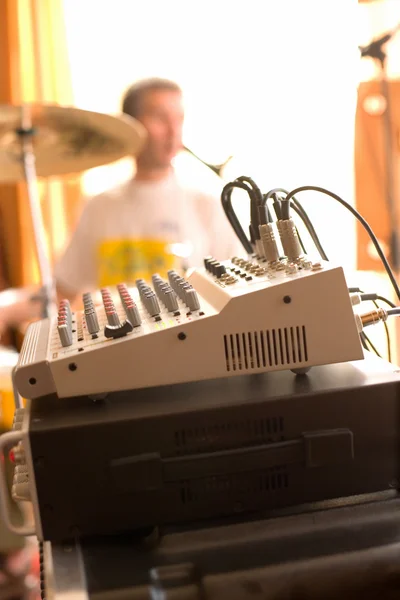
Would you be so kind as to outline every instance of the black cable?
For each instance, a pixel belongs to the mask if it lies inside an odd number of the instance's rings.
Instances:
[[[395,308],[397,306],[394,303],[387,299],[381,296],[377,296],[376,300],[378,300],[384,302],[390,306],[391,308]]]
[[[303,207],[297,199],[292,198],[290,202],[291,207],[298,215],[302,220],[310,236],[320,255],[323,260],[328,261],[328,257],[324,250],[317,234],[309,217],[307,213]]]
[[[386,298],[377,294],[369,294],[361,293],[361,300],[364,301],[369,301],[367,300],[373,301],[374,307],[379,308],[377,301],[384,302],[392,308],[396,308],[395,304]],[[390,363],[392,358],[391,353],[391,347],[390,334],[387,323],[383,322],[384,327],[386,336],[388,360]]]
[[[257,185],[250,178],[243,176],[236,179],[234,183],[238,182],[246,185],[247,190],[250,200],[250,223],[249,227],[250,241],[253,246],[256,242],[256,239],[258,239],[259,233],[257,221],[258,219],[258,200],[253,185]]]
[[[376,301],[378,300],[384,302],[392,308],[396,308],[395,304],[389,300],[377,294],[367,293],[360,292],[362,302],[363,301]]]
[[[239,176],[235,181],[247,184],[250,188],[249,194],[251,201],[251,211],[250,209],[251,217],[251,222],[250,226],[254,239],[259,240],[261,239],[259,230],[259,226],[262,220],[262,216],[259,212],[259,208],[263,206],[263,196],[261,191],[253,179],[247,176]],[[266,213],[264,216],[263,223],[266,222]]]
[[[249,185],[254,192],[255,193],[255,197],[258,203],[261,204],[263,199],[263,196],[261,191],[259,187],[254,181],[253,179],[247,176],[240,176],[234,180],[238,181],[249,184]]]
[[[390,335],[387,323],[385,322],[383,322],[383,324],[385,331],[386,336],[387,348],[388,361],[391,362],[392,357],[391,354],[391,350]]]
[[[250,224],[249,226],[250,240],[253,245],[260,237],[258,225],[258,207],[259,201],[257,193],[254,189],[255,183],[250,178],[245,176],[241,176],[236,179],[234,183],[238,182],[242,184],[246,185],[249,197],[250,197]]]
[[[386,311],[389,317],[390,316],[395,316],[400,315],[400,307],[394,307],[396,308],[391,308]]]
[[[391,348],[390,335],[387,323],[384,320],[383,325],[385,330],[387,349],[387,357],[389,362],[391,362]],[[375,308],[379,309],[379,306],[375,298],[370,298],[374,304]],[[374,296],[374,294],[362,294],[362,296]],[[379,296],[377,296],[378,300]]]
[[[391,362],[391,348],[390,335],[387,323],[384,320],[383,325],[385,330],[387,349],[387,357],[389,362]],[[369,298],[370,301],[371,299],[373,303],[375,307],[375,308],[379,309],[379,306],[375,298]],[[362,296],[374,296],[374,294],[362,294]],[[377,296],[378,300],[379,296]]]
[[[231,196],[234,189],[237,188],[245,190],[249,194],[249,189],[246,184],[237,181],[235,182],[231,182],[225,185],[221,194],[221,201],[224,212],[235,233],[242,244],[246,252],[249,254],[253,254],[253,248],[251,243],[247,237],[240,223],[232,206]]]
[[[340,203],[348,209],[364,227],[369,235],[385,268],[396,294],[397,297],[400,301],[400,290],[392,270],[385,256],[375,235],[367,222],[358,212],[358,211],[336,194],[324,188],[317,186],[302,186],[291,191],[282,202],[282,204],[286,204],[288,211],[290,201],[293,196],[303,191],[315,191],[323,193],[331,197]]]
[[[263,196],[263,203],[266,205],[269,198],[276,198],[278,193],[282,193],[286,195],[288,194],[288,191],[283,188],[273,188],[273,189]],[[285,220],[289,219],[288,210],[283,208],[283,202],[282,204],[281,211],[281,215],[280,219]]]
[[[282,201],[281,205],[282,211],[282,219],[284,220],[288,220],[290,217],[289,207],[289,203]]]
[[[362,345],[365,350],[368,350],[368,347],[365,338],[365,334],[362,330],[360,333],[360,337]]]
[[[274,200],[276,200],[278,192],[279,193],[283,193],[287,194],[287,191],[282,188],[274,188],[267,193],[263,195],[263,197],[262,201],[264,206],[267,206],[267,203],[270,198]],[[284,218],[280,216],[279,219],[280,219]]]
[[[380,358],[382,358],[382,357],[378,351],[365,332],[362,332],[365,340],[376,355]]]
[[[273,206],[274,210],[277,220],[281,220],[282,219],[282,215],[281,202],[277,194],[275,192],[271,197],[273,200]]]

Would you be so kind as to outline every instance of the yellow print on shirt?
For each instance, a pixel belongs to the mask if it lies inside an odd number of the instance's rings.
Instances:
[[[160,240],[126,239],[124,240],[106,240],[99,245],[97,254],[98,264],[98,287],[116,285],[121,282],[134,283],[136,279],[141,278],[149,280],[154,273],[158,273],[165,278],[168,270],[177,268],[177,258],[171,253],[170,244]]]

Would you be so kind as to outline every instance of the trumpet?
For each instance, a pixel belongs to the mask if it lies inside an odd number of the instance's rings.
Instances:
[[[199,161],[204,165],[210,169],[218,176],[221,178],[223,177],[223,172],[225,168],[234,156],[229,156],[223,163],[217,164],[208,163],[202,159],[186,146],[183,146],[183,149],[186,151]]]

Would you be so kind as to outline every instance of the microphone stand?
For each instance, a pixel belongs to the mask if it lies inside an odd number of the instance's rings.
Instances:
[[[398,212],[396,202],[396,195],[394,171],[394,162],[392,132],[391,108],[389,88],[386,67],[387,56],[384,49],[384,45],[391,40],[391,39],[400,28],[400,23],[395,29],[374,40],[368,45],[364,47],[359,47],[361,54],[361,58],[370,57],[378,61],[380,68],[380,72],[381,92],[386,104],[383,123],[384,129],[384,160],[386,196],[386,203],[388,210],[391,230],[390,237],[390,255],[393,268],[397,274],[400,270],[400,255],[398,221]]]
[[[233,157],[229,156],[224,162],[220,164],[216,164],[208,163],[195,154],[192,150],[185,146],[182,148],[186,151],[199,161],[204,165],[214,172],[218,177],[223,178],[223,172],[225,168],[230,161]]]

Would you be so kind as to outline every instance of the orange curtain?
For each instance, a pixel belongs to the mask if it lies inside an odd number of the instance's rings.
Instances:
[[[357,208],[373,229],[387,256],[389,256],[390,236],[390,229],[389,216],[386,203],[385,145],[384,128],[384,112],[385,106],[379,81],[374,80],[361,83],[359,87],[356,117],[355,142],[355,172],[356,202]],[[394,196],[397,201],[397,213],[400,214],[399,192],[400,188],[399,174],[400,160],[400,81],[393,80],[388,83],[391,109],[391,125],[394,179]],[[361,225],[358,229],[358,268],[362,270],[379,271],[383,269],[382,263],[373,248],[368,235]]]
[[[73,104],[63,14],[63,0],[0,0],[0,104],[19,104],[25,102],[53,103],[67,105]],[[3,246],[9,272],[10,286],[26,286],[39,282],[39,274],[25,186],[24,182],[11,185],[1,185],[0,173],[0,213],[2,217]],[[80,184],[78,176],[43,179],[39,181],[39,190],[46,231],[46,242],[50,259],[54,262],[76,222],[80,206]]]

